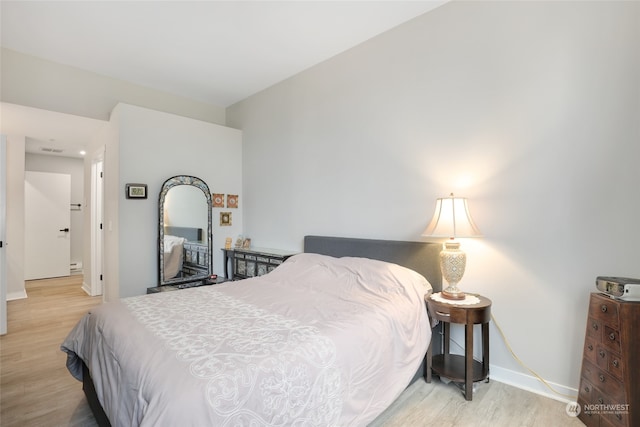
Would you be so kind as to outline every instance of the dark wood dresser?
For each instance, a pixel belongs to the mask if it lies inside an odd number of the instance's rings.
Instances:
[[[592,293],[590,298],[578,398],[580,409],[579,418],[588,426],[622,426],[633,427],[640,426],[640,302],[628,302],[615,300],[603,294]]]

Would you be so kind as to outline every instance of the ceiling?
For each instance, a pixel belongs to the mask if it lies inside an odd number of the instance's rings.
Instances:
[[[26,152],[49,155],[80,158],[84,156],[79,151],[85,150],[92,139],[103,132],[107,125],[106,121],[94,119],[29,107],[14,104],[2,103],[1,107],[2,119],[2,134],[26,136]]]
[[[4,1],[0,1],[1,43],[4,48],[140,85],[222,107],[226,107],[443,4],[448,0],[412,1],[162,1]],[[3,104],[3,133],[9,122],[19,134],[27,135],[26,144],[28,152],[75,157],[91,137],[98,123],[60,125],[60,121],[73,120],[73,116],[45,114],[46,121],[38,111]],[[29,114],[36,114],[33,118],[26,120],[17,119]],[[69,127],[77,129],[70,134]]]
[[[219,106],[226,107],[432,9],[442,4],[445,0],[417,1],[359,1],[42,1],[1,1],[1,38],[2,46],[16,51]]]

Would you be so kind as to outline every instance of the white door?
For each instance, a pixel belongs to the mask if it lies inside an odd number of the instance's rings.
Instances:
[[[71,177],[67,174],[25,171],[25,280],[29,280],[54,277],[70,276],[70,207]]]
[[[6,244],[6,135],[0,135],[0,335],[6,334],[7,330],[7,318],[6,295],[6,252],[5,248]]]

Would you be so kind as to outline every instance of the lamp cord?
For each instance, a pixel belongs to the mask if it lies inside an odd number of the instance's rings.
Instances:
[[[502,329],[492,313],[491,314],[491,318],[495,326],[499,333],[502,338],[505,345],[514,359],[524,368],[528,371],[536,378],[548,388],[553,393],[563,397],[571,399],[575,401],[576,397],[575,395],[569,395],[558,391],[551,386],[545,379],[532,369],[527,366],[515,353],[511,346]],[[464,349],[461,345],[454,340],[450,340],[453,342],[461,349]]]
[[[491,318],[493,322],[501,336],[505,345],[513,357],[521,366],[527,370],[548,388],[552,392],[558,395],[575,400],[577,396],[565,394],[554,389],[545,379],[532,369],[527,366],[515,353],[505,335],[502,329],[492,313]]]

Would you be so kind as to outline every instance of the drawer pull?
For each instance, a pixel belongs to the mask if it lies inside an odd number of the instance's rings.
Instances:
[[[591,351],[593,351],[593,345],[591,344],[588,345],[588,350]]]
[[[611,341],[615,341],[615,332],[614,334],[613,332],[609,334],[609,338]]]
[[[618,420],[622,420],[622,415],[620,413],[616,413],[615,415]]]
[[[436,311],[436,314],[440,316],[446,317],[450,317],[450,313],[445,313],[438,311]]]
[[[607,306],[603,304],[601,307],[601,311],[604,313],[608,312],[607,311]]]
[[[592,326],[592,327],[596,332],[599,328],[597,323],[593,323]]]
[[[606,354],[603,350],[601,350],[600,349],[599,354],[603,359],[606,355]]]
[[[604,401],[602,397],[598,398],[598,403],[602,405],[603,403],[604,405]]]
[[[590,392],[590,388],[587,386],[585,386],[584,389],[585,392],[588,393]]]
[[[618,368],[619,366],[619,361],[616,359],[614,359],[612,363],[614,367]]]
[[[605,382],[605,378],[604,375],[600,374],[598,378],[599,378],[600,381],[604,383]]]

